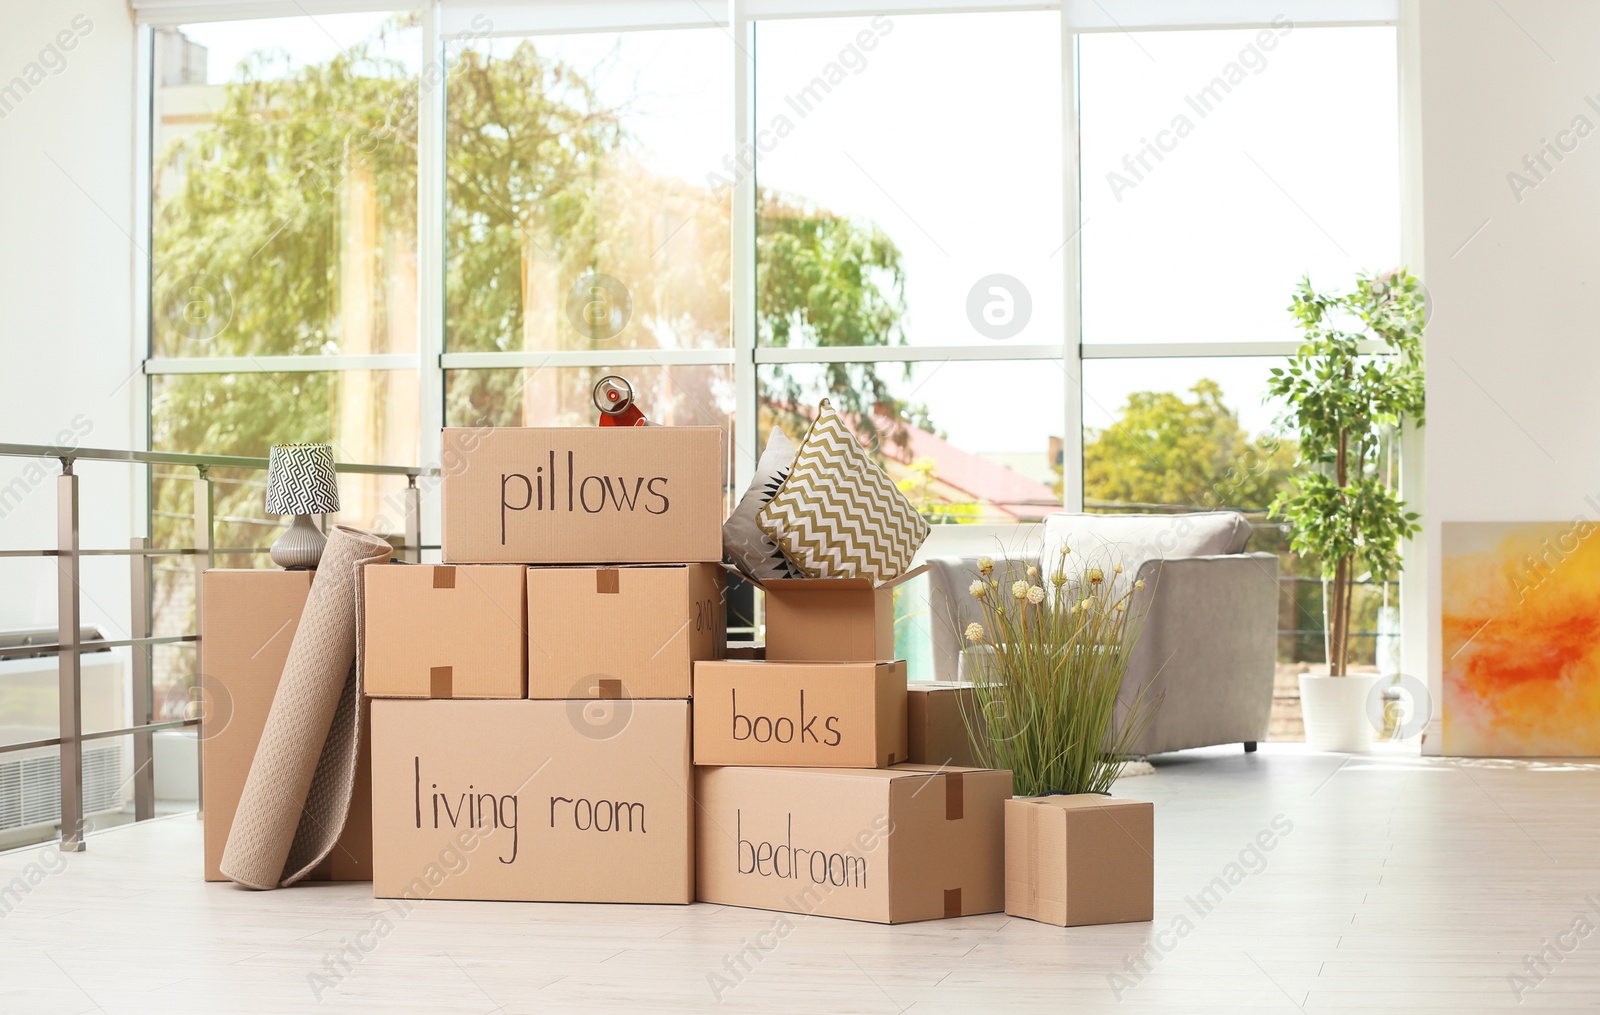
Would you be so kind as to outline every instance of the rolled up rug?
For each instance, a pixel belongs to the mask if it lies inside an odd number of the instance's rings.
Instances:
[[[390,559],[392,546],[372,533],[335,525],[323,553],[237,809],[220,865],[221,872],[240,886],[264,890],[289,885],[305,877],[333,850],[347,819],[356,770],[361,714],[354,663],[357,637],[357,594],[361,567]]]

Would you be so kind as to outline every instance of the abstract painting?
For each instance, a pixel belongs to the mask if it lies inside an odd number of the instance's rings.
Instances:
[[[1600,756],[1600,537],[1600,525],[1582,520],[1556,523],[1445,523],[1442,528],[1443,753],[1450,756]]]

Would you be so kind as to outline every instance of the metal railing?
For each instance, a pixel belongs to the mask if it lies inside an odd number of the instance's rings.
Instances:
[[[215,547],[213,538],[217,521],[210,469],[267,470],[268,459],[0,443],[0,457],[58,459],[63,470],[57,478],[57,545],[54,549],[0,550],[0,558],[57,558],[57,643],[0,649],[0,656],[57,654],[59,701],[58,736],[0,746],[0,754],[57,746],[60,757],[60,849],[73,853],[85,849],[84,835],[82,747],[85,742],[119,736],[132,737],[134,821],[155,816],[153,736],[158,731],[198,726],[204,717],[155,721],[152,652],[154,646],[186,643],[195,645],[195,675],[201,675],[201,575],[223,554],[266,553],[268,547]],[[84,548],[80,542],[78,461],[114,462],[146,467],[162,465],[192,468],[193,546],[177,548],[153,548],[150,536],[133,537],[129,548]],[[85,557],[129,557],[131,638],[85,641],[81,632],[80,562]],[[133,648],[131,675],[134,726],[88,733],[82,731],[82,655],[86,650]],[[151,560],[162,557],[192,557],[195,585],[193,634],[153,636]],[[423,549],[420,527],[421,495],[416,479],[435,470],[416,467],[341,463],[334,467],[341,473],[406,477],[402,555],[417,562]],[[145,520],[148,527],[154,518],[153,507]]]

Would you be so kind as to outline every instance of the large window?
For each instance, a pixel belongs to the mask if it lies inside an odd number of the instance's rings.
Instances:
[[[1302,277],[1321,289],[1348,289],[1358,272],[1381,272],[1400,263],[1396,32],[1390,27],[1306,28],[1281,18],[1261,29],[1087,34],[1078,43],[1082,195],[1083,497],[1089,511],[1243,510],[1258,528],[1252,547],[1279,553],[1282,582],[1280,655],[1286,663],[1322,659],[1320,564],[1288,552],[1288,531],[1266,512],[1291,475],[1295,443],[1276,423],[1282,407],[1265,398],[1268,373],[1299,341],[1287,304]],[[1372,662],[1380,633],[1391,634],[1393,589],[1367,584],[1357,599],[1357,653]]]
[[[1035,520],[1061,505],[1061,477],[1051,452],[1063,433],[1065,376],[1059,365],[1064,315],[1060,14],[1053,12],[1009,12],[774,21],[757,26],[755,83],[758,341],[760,430],[777,424],[798,438],[822,396],[848,415],[891,473],[935,523]],[[1030,345],[1050,360],[998,360]],[[950,53],[961,53],[961,73],[952,73]]]
[[[417,171],[419,32],[413,15],[354,14],[191,25],[153,32],[150,391],[150,439],[153,450],[264,457],[275,442],[327,441],[342,462],[416,464],[423,420],[419,396]],[[217,547],[265,547],[281,523],[264,512],[264,473],[216,468],[209,473]],[[191,546],[197,505],[193,470],[155,469],[150,490],[152,536],[156,546]],[[341,521],[394,531],[403,526],[402,479],[346,474],[340,478]],[[154,563],[153,612],[157,635],[193,631],[195,573],[187,560],[165,556]],[[196,677],[191,646],[160,646],[152,658],[156,717],[182,717]],[[262,555],[223,555],[223,566],[264,566]]]
[[[278,441],[331,440],[342,460],[432,465],[440,425],[573,425],[592,421],[591,386],[605,372],[627,375],[656,421],[727,426],[731,497],[774,425],[798,436],[827,397],[935,524],[1031,522],[1064,505],[1101,511],[1243,509],[1263,523],[1262,547],[1288,545],[1264,516],[1294,453],[1264,395],[1267,372],[1298,344],[1286,306],[1300,277],[1331,289],[1399,263],[1397,41],[1393,25],[1272,22],[1154,31],[1124,18],[1090,25],[1096,5],[1012,11],[976,0],[964,11],[814,17],[801,2],[761,0],[754,21],[727,24],[728,5],[655,0],[648,4],[424,5],[416,12],[309,15],[152,28],[151,442],[160,449],[258,455]],[[259,546],[267,532],[259,487],[218,472],[220,544]],[[394,526],[392,481],[347,476],[345,519]],[[1315,644],[1317,592],[1309,580],[1285,596],[1287,655]],[[184,481],[156,482],[157,537],[177,540],[192,510]],[[1305,580],[1316,566],[1283,553],[1285,574]],[[175,570],[166,587],[174,605],[188,594]]]
[[[1302,274],[1321,287],[1345,286],[1359,270],[1378,271],[1395,266],[1399,257],[1398,113],[1394,28],[1305,28],[1281,18],[1277,26],[1255,30],[1085,34],[1079,44],[1083,234],[1083,339],[1086,344],[1295,342],[1297,336],[1285,307]]]

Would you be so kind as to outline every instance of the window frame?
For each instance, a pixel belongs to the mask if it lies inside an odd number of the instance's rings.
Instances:
[[[756,432],[759,366],[780,363],[1060,360],[1064,375],[1063,460],[1063,509],[1082,510],[1083,411],[1082,364],[1087,359],[1281,357],[1294,354],[1297,342],[1242,340],[1210,343],[1084,344],[1081,331],[1081,168],[1078,141],[1078,39],[1089,33],[1263,28],[1284,13],[1306,27],[1400,27],[1402,0],[1187,0],[1157,9],[1142,0],[1057,0],[1031,3],[1000,0],[878,0],[854,6],[845,0],[727,0],[722,6],[686,0],[605,0],[556,4],[446,0],[386,5],[365,0],[321,0],[309,6],[265,0],[194,2],[190,0],[134,0],[138,22],[137,87],[136,234],[147,237],[143,258],[136,259],[134,333],[145,377],[139,409],[145,420],[145,449],[149,448],[153,384],[157,377],[171,374],[416,369],[419,375],[420,463],[437,463],[445,414],[445,377],[448,370],[608,365],[620,367],[732,364],[734,385],[735,489],[749,485],[759,453]],[[747,173],[734,184],[730,268],[732,347],[704,349],[445,352],[445,74],[451,40],[484,33],[478,18],[489,18],[489,35],[517,36],[717,26],[729,34],[733,82],[732,150],[741,151],[756,138],[754,29],[759,21],[795,18],[1030,11],[1060,11],[1063,246],[1060,253],[1065,308],[1062,343],[1015,346],[763,348],[757,343],[755,179]],[[419,333],[417,354],[202,358],[152,356],[151,282],[154,26],[270,16],[309,16],[376,9],[415,10],[421,15],[418,142]],[[435,497],[423,507],[423,541],[437,544],[441,524]],[[1406,39],[1396,32],[1404,136]],[[1402,219],[1408,219],[1412,194],[1401,165]]]

